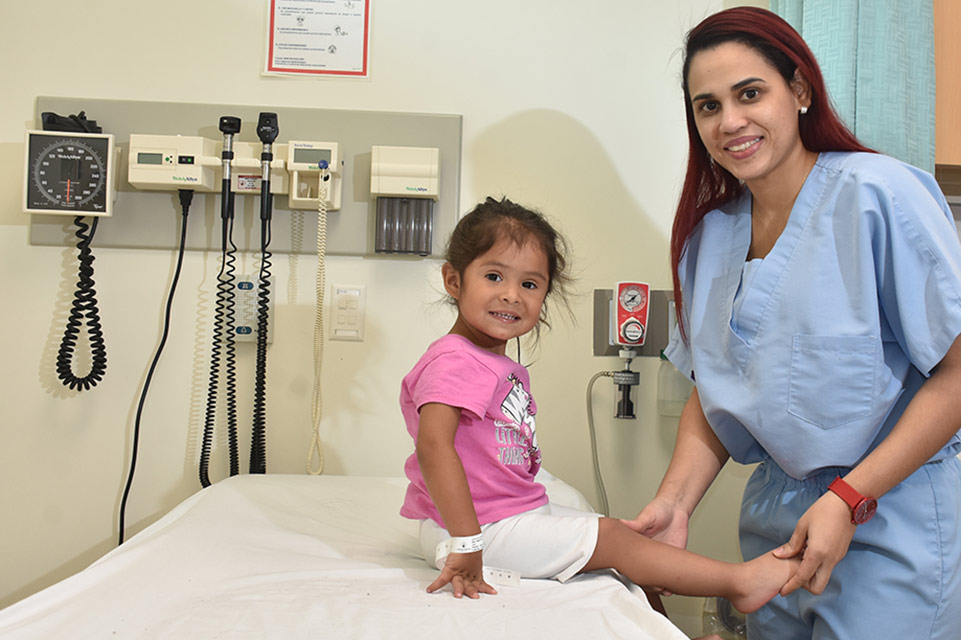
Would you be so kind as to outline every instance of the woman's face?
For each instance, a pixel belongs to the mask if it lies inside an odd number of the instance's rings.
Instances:
[[[738,42],[728,42],[695,54],[690,62],[687,81],[696,126],[701,139],[713,159],[752,189],[770,179],[781,181],[792,176],[796,170],[802,177],[810,167],[803,160],[807,154],[801,141],[798,126],[799,109],[810,104],[806,81],[798,78],[789,84],[772,64],[754,49]]]

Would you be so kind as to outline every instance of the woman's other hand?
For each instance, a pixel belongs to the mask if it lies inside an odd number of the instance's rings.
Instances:
[[[847,553],[857,525],[852,523],[850,507],[832,492],[827,492],[812,505],[800,519],[790,541],[773,552],[777,558],[790,558],[800,554],[801,562],[795,573],[781,589],[781,595],[785,596],[802,587],[817,596],[823,592],[835,567]]]
[[[679,507],[662,498],[655,497],[633,520],[622,520],[628,527],[645,536],[684,549],[687,543],[689,514]]]

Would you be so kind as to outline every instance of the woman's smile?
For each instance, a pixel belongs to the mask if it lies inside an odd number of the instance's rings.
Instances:
[[[735,155],[741,154],[749,150],[752,154],[756,150],[756,146],[763,138],[761,135],[756,137],[738,138],[724,147],[729,152]],[[745,157],[751,154],[744,154]]]

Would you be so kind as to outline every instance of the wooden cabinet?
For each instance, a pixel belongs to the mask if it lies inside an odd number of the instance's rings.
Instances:
[[[936,118],[935,149],[936,177],[947,195],[961,195],[961,2],[957,0],[933,0],[936,79]]]

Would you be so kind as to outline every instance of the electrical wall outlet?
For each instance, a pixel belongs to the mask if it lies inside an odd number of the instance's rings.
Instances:
[[[649,293],[649,309],[645,340],[643,346],[633,349],[638,356],[659,357],[662,349],[666,348],[669,338],[669,315],[674,291],[652,289]],[[593,356],[618,356],[620,349],[628,348],[615,344],[614,339],[612,315],[613,311],[613,289],[594,289],[593,338]]]
[[[366,287],[359,285],[332,285],[331,308],[331,320],[330,339],[338,341],[363,341],[366,309]]]
[[[259,275],[242,275],[236,276],[234,285],[235,323],[234,330],[236,342],[257,342],[258,328],[258,300],[260,279]],[[274,299],[276,295],[274,276],[270,276],[269,280],[270,286],[268,303],[267,344],[272,343],[274,307]]]

